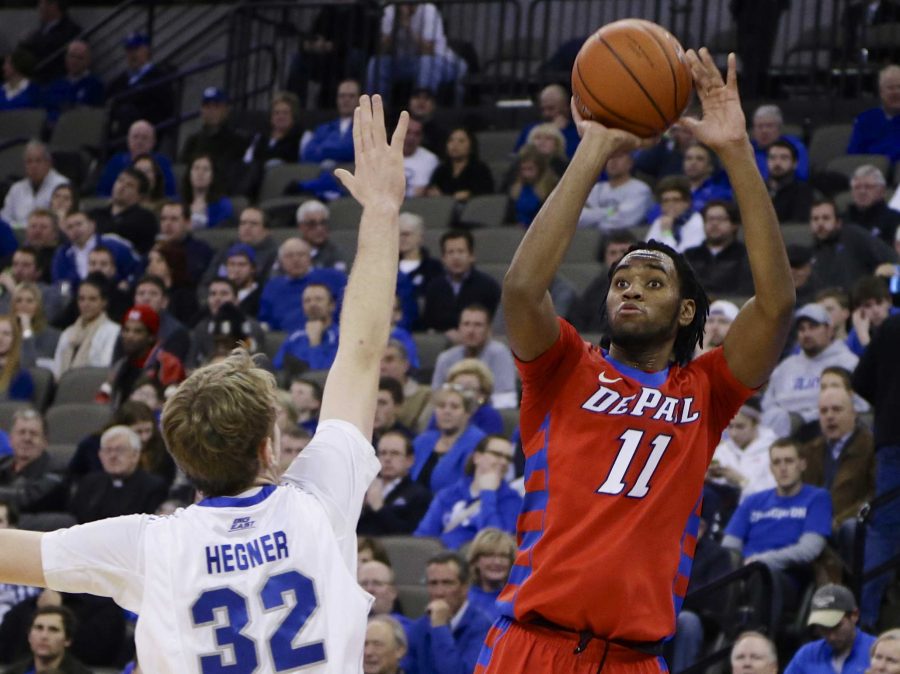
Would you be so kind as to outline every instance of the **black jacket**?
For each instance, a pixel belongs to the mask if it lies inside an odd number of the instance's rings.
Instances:
[[[29,464],[18,474],[13,471],[14,457],[10,456],[0,457],[0,499],[11,500],[22,512],[35,512],[58,511],[64,508],[66,496],[66,482],[62,474],[52,470],[52,460],[49,454],[45,452]]]
[[[126,479],[115,479],[104,472],[90,473],[82,478],[76,485],[70,500],[69,510],[81,524],[111,517],[134,514],[152,514],[165,499],[167,492],[167,487],[163,479],[156,475],[150,474],[139,468]]]
[[[844,221],[858,225],[870,231],[872,235],[879,237],[891,247],[895,240],[895,234],[900,223],[900,212],[891,209],[883,199],[877,203],[864,210],[859,208],[854,203],[849,206],[844,216]]]
[[[117,234],[131,242],[138,253],[142,256],[146,256],[155,243],[156,237],[159,232],[159,224],[155,214],[139,205],[135,204],[118,213],[117,215],[113,215],[111,206],[92,210],[90,215],[97,225],[98,232],[102,234],[112,233]]]
[[[813,190],[810,184],[799,182],[795,179],[788,183],[775,189],[770,188],[770,195],[780,224],[791,222],[808,222],[813,196]]]
[[[172,83],[168,82],[154,86],[148,86],[174,73],[168,67],[157,64],[151,64],[147,71],[142,74],[140,78],[132,83],[129,72],[123,72],[110,83],[107,92],[108,99],[121,95],[123,97],[111,103],[110,120],[113,138],[124,137],[133,122],[143,119],[155,125],[172,117],[175,112],[175,97]]]
[[[882,263],[896,261],[896,254],[888,245],[859,226],[845,223],[841,226],[840,230],[825,241],[816,241],[814,249],[813,268],[818,277],[826,287],[841,287],[849,291],[860,277],[871,274]]]
[[[704,288],[710,295],[739,295],[748,296],[753,294],[753,284],[746,247],[741,243],[736,241],[714,255],[705,244],[688,249],[684,253]]]
[[[431,281],[426,289],[423,322],[425,328],[441,331],[457,328],[462,309],[472,304],[480,304],[487,308],[493,316],[499,304],[501,291],[498,283],[491,277],[473,268],[462,283],[458,294],[454,293],[452,285],[445,275],[438,276]]]
[[[433,496],[427,488],[414,481],[407,475],[387,496],[381,509],[376,512],[367,505],[363,506],[357,530],[360,535],[409,535],[414,531],[425,514]]]
[[[900,398],[900,360],[897,356],[897,350],[900,343],[900,315],[888,317],[875,334],[862,356],[853,375],[852,382],[854,391],[870,402],[875,410],[874,427],[875,443],[876,449],[886,445],[900,446]]]
[[[19,43],[20,47],[27,49],[34,57],[36,66],[72,41],[81,31],[81,27],[70,18],[68,14],[64,14],[60,20],[45,29],[40,27]],[[42,67],[36,68],[33,78],[36,82],[45,84],[57,78],[65,76],[65,52],[63,51]]]

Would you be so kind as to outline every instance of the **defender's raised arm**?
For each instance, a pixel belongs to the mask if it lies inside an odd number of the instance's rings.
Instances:
[[[402,149],[408,121],[407,112],[402,113],[390,143],[387,142],[383,105],[379,95],[370,98],[363,95],[354,114],[353,131],[355,154],[355,173],[340,169],[334,173],[363,207],[356,257],[345,292],[341,316],[339,348],[324,389],[320,419],[342,419],[355,424],[368,439],[372,434],[381,354],[387,344],[397,276],[399,210],[405,194],[405,179]]]

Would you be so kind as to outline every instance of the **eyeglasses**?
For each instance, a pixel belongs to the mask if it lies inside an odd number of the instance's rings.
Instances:
[[[312,227],[327,227],[329,223],[328,219],[305,219],[302,224]]]
[[[483,452],[484,454],[488,454],[496,458],[509,462],[513,462],[513,456],[496,450],[485,449]]]

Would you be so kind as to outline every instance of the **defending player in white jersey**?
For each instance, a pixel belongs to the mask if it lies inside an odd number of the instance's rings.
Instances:
[[[123,607],[139,614],[136,632],[137,654],[143,670],[154,674],[286,672],[334,673],[361,672],[366,616],[371,598],[357,586],[355,529],[366,490],[379,469],[371,443],[381,353],[387,342],[395,292],[399,209],[405,190],[402,150],[408,118],[404,112],[388,145],[381,99],[362,96],[354,117],[355,175],[340,170],[337,175],[363,207],[357,255],[344,298],[339,351],[325,385],[318,432],[277,485],[281,439],[275,422],[275,381],[243,352],[194,373],[165,405],[162,431],[177,463],[207,498],[166,518],[140,515],[115,518],[51,533],[0,531],[0,581],[109,596]]]

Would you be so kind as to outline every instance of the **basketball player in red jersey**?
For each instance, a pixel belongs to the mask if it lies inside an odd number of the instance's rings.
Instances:
[[[795,300],[787,256],[771,201],[755,163],[738,94],[734,54],[730,55],[725,83],[706,49],[687,55],[703,110],[702,120],[685,120],[698,140],[715,149],[728,174],[741,212],[756,294],[737,316],[723,346],[690,360],[702,333],[709,302],[683,256],[660,243],[636,244],[611,271],[606,305],[612,342],[608,352],[583,341],[571,325],[556,316],[548,290],[574,234],[581,207],[609,156],[641,146],[637,137],[576,118],[582,140],[570,166],[525,235],[503,282],[503,303],[509,339],[522,378],[521,431],[526,462],[525,501],[518,523],[519,549],[508,583],[499,598],[502,615],[489,632],[475,674],[558,673],[649,674],[666,670],[660,643],[671,635],[686,590],[696,538],[704,476],[721,433],[747,397],[768,378],[785,344]]]

